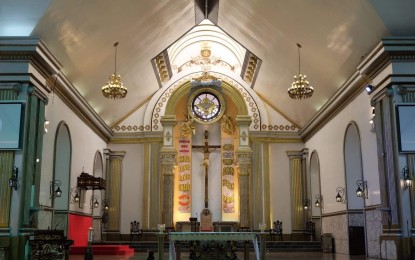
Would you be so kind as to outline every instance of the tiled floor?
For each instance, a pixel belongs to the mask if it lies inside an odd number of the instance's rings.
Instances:
[[[283,260],[287,259],[321,260],[352,260],[375,259],[373,258],[367,258],[364,256],[351,256],[343,254],[335,254],[315,252],[270,252],[266,254],[266,259],[276,259]],[[147,253],[137,253],[133,256],[128,257],[114,256],[94,256],[93,259],[96,260],[143,260],[147,259]],[[83,260],[85,256],[77,256],[71,255],[68,260]],[[255,254],[251,253],[249,259],[255,259]],[[238,254],[238,259],[243,259],[243,254]],[[184,254],[182,258],[184,260],[189,259]],[[168,254],[165,255],[164,259],[168,259]]]

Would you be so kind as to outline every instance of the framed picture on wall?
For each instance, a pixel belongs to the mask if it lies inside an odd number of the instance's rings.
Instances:
[[[399,151],[403,153],[411,153],[415,152],[415,104],[401,104],[396,106],[397,123],[398,129],[398,135]]]

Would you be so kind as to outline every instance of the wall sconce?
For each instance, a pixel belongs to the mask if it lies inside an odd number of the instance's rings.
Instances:
[[[308,210],[310,206],[310,200],[308,199],[306,199],[303,206],[304,210]]]
[[[16,191],[17,190],[18,184],[18,168],[15,166],[14,166],[12,171],[12,175],[10,179],[9,177],[8,184],[9,182],[9,187],[13,189],[13,187]]]
[[[412,180],[410,173],[409,175],[409,170],[408,166],[405,166],[402,170],[401,172],[403,177],[404,183],[404,188],[406,189],[410,189],[412,187],[413,183],[413,178]]]
[[[315,197],[316,201],[315,202],[315,206],[319,208],[322,207],[320,208],[324,208],[323,203],[323,195],[321,195],[317,194]]]
[[[91,204],[91,209],[96,208],[100,207],[99,206],[98,197],[97,195],[92,195],[91,197],[90,206]]]
[[[81,193],[79,188],[77,187],[71,189],[71,201],[70,203],[72,204],[76,203],[80,204],[81,197]]]
[[[50,122],[50,121],[45,119],[44,126],[44,133],[47,133],[48,131],[47,127],[49,126]]]
[[[50,181],[50,195],[52,199],[61,197],[62,193],[62,192],[61,188],[60,190],[61,182],[60,180]],[[55,188],[56,186],[56,190]]]
[[[103,207],[104,211],[105,211],[109,210],[109,206],[105,200],[102,201],[104,202],[102,202],[104,206]]]
[[[356,195],[363,198],[368,199],[367,192],[367,181],[362,180],[358,180],[356,183],[358,187],[356,191]]]
[[[336,189],[337,193],[336,198],[336,202],[338,202],[344,204],[346,203],[344,202],[346,202],[344,198],[345,192],[344,188],[340,187],[337,187]]]
[[[375,121],[374,123],[375,117],[375,108],[372,108],[372,115],[370,121],[369,120],[370,126],[370,131],[373,133],[375,133]]]

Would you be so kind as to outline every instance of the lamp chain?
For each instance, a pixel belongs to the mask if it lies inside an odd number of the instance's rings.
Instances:
[[[115,51],[115,69],[114,74],[116,77],[117,74],[116,73],[117,59],[117,50],[118,42],[116,42],[114,43]]]
[[[300,68],[302,67],[300,67],[301,65],[300,52],[300,48],[302,47],[298,42],[297,44],[298,50],[299,64],[299,74],[300,76],[301,72]]]

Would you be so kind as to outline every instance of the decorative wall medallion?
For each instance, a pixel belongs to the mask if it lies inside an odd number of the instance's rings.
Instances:
[[[245,131],[243,131],[241,135],[242,140],[245,141],[246,141],[247,137],[247,135]]]
[[[172,137],[171,133],[169,132],[171,131],[168,131],[165,136],[167,141],[167,142],[171,142],[170,141]]]

